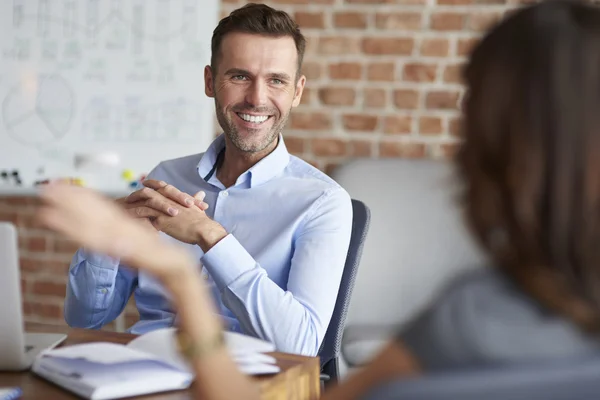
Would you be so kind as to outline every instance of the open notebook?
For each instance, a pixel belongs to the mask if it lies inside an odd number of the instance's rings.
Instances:
[[[137,338],[125,345],[103,342],[95,342],[62,347],[42,352],[35,361],[31,370],[38,375],[84,398],[96,400],[121,398],[159,392],[184,389],[189,387],[194,378],[191,368],[178,353],[173,328],[167,328],[148,333]],[[274,358],[266,353],[276,351],[272,344],[258,339],[231,332],[225,332],[226,347],[241,371],[250,375],[272,374],[280,371]]]

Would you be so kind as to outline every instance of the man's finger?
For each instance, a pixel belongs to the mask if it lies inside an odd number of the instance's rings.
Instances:
[[[155,180],[151,179],[145,179],[147,180],[143,180],[142,184],[146,187],[154,190],[158,190],[163,188],[167,186],[167,183],[164,181]]]
[[[167,185],[157,191],[162,194],[162,195],[178,203],[187,207],[194,206],[195,202],[194,198],[188,194],[181,191],[172,185]]]
[[[155,218],[159,216],[164,215],[165,214],[161,212],[146,206],[140,206],[136,207],[127,209],[127,211],[132,217],[137,218]]]
[[[157,196],[162,196],[161,194],[150,188],[142,188],[142,189],[135,191],[128,196],[125,200],[126,203],[134,203],[142,200],[146,200]]]
[[[208,208],[208,204],[204,202],[204,201],[206,194],[204,191],[198,191],[194,196],[195,203],[197,207],[204,211]]]
[[[170,216],[174,216],[178,215],[179,211],[175,203],[161,196],[157,198],[152,198],[145,200],[141,200],[134,203],[128,203],[123,206],[126,210],[129,210],[139,208],[150,208]]]

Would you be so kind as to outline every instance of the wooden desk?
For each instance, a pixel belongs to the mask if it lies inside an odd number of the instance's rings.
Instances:
[[[318,399],[320,392],[320,366],[318,357],[307,357],[281,353],[273,353],[281,370],[279,374],[253,378],[261,388],[265,400],[293,399],[298,400],[313,400]],[[23,400],[35,399],[54,400],[68,400],[80,398],[29,372],[19,373],[12,373],[0,372],[0,387],[17,386],[23,390]],[[61,328],[36,327],[32,328],[28,326],[29,331],[52,332],[65,332],[68,336],[64,344],[69,345],[97,341],[103,341],[117,343],[127,343],[136,336],[130,334],[91,330]],[[134,399],[155,400],[195,400],[192,390],[161,393],[154,395],[137,397]]]

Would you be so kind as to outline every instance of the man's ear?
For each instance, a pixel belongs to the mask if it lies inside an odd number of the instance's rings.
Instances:
[[[205,91],[206,96],[211,97],[211,98],[215,96],[213,70],[208,64],[204,69]]]
[[[296,84],[294,98],[292,103],[292,107],[296,107],[300,104],[301,98],[306,81],[306,78],[303,74],[298,80]]]

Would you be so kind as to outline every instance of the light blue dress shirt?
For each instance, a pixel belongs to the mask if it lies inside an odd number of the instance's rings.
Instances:
[[[221,134],[205,152],[160,163],[147,177],[162,180],[192,195],[201,190],[206,192],[205,201],[209,204],[208,215],[224,227],[229,234],[205,254],[200,247],[175,241],[194,255],[228,329],[258,337],[273,342],[280,351],[309,355],[317,354],[333,312],[350,239],[352,220],[351,200],[347,192],[326,175],[302,160],[289,154],[281,137],[275,150],[239,177],[233,186],[226,189],[214,174],[210,174],[225,143]],[[68,325],[76,327],[99,328],[115,319],[122,312],[133,292],[141,318],[129,331],[137,334],[174,325],[175,314],[170,305],[166,291],[156,279],[143,272],[138,272],[104,255],[90,253],[80,248],[74,256],[70,268],[64,314]],[[176,241],[164,234],[165,240]]]

